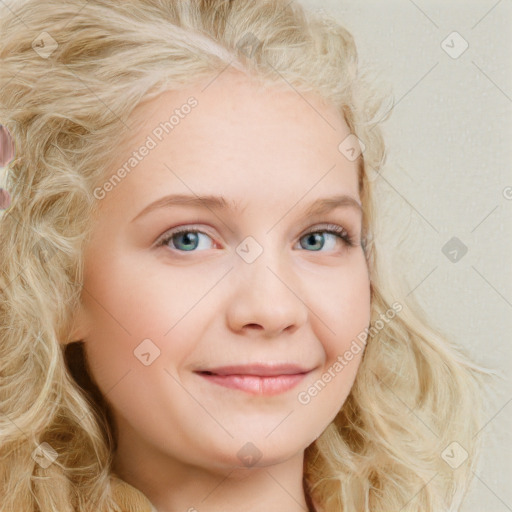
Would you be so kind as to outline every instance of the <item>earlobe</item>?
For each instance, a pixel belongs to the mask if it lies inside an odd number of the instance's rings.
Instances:
[[[71,329],[67,339],[64,343],[66,345],[78,341],[83,341],[88,335],[89,330],[88,325],[87,316],[85,311],[83,305],[79,305],[81,306],[76,310],[72,320]]]

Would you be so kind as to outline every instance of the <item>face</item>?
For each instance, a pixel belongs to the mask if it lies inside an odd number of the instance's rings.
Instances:
[[[339,362],[370,319],[370,284],[365,256],[360,244],[362,215],[358,187],[357,161],[350,161],[337,148],[351,131],[335,109],[315,96],[282,89],[259,87],[237,72],[227,70],[205,88],[209,81],[182,91],[166,92],[138,107],[134,136],[119,152],[119,164],[106,181],[137,151],[146,155],[118,180],[96,192],[101,204],[85,254],[84,292],[75,335],[83,341],[93,377],[111,406],[124,446],[142,446],[156,457],[213,468],[241,465],[247,453],[260,465],[272,464],[301,452],[330,424],[349,394],[363,351]],[[189,196],[189,200],[175,198],[155,208],[154,203],[169,195]],[[160,128],[178,108],[172,129]],[[336,205],[324,201],[335,196],[346,196]],[[224,366],[265,365],[231,369]]]

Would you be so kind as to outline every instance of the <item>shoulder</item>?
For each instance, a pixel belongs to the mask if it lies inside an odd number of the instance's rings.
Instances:
[[[123,512],[157,512],[147,497],[139,490],[115,475],[111,475],[112,496]]]

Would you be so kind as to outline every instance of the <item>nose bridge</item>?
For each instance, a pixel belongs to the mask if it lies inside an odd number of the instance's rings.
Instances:
[[[236,271],[242,279],[253,284],[269,286],[273,291],[278,293],[285,286],[278,277],[283,271],[288,263],[285,252],[278,244],[277,238],[267,234],[260,234],[257,239],[253,236],[249,235],[236,247],[236,252],[239,258],[236,264]],[[283,272],[289,274],[288,279],[293,279],[290,272]]]
[[[237,259],[233,276],[236,281],[236,288],[230,310],[230,321],[237,330],[247,325],[258,325],[265,330],[271,332],[279,332],[292,326],[298,327],[306,321],[307,315],[307,307],[298,293],[300,284],[294,273],[290,269],[286,254],[272,236],[264,236],[262,244],[254,237],[248,236],[236,247]]]

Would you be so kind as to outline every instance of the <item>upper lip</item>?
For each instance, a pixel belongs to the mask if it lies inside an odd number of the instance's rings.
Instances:
[[[256,364],[242,365],[234,365],[211,368],[207,368],[196,371],[200,373],[210,373],[218,375],[246,375],[265,376],[288,375],[306,373],[312,369],[295,364],[276,364],[254,363]]]

